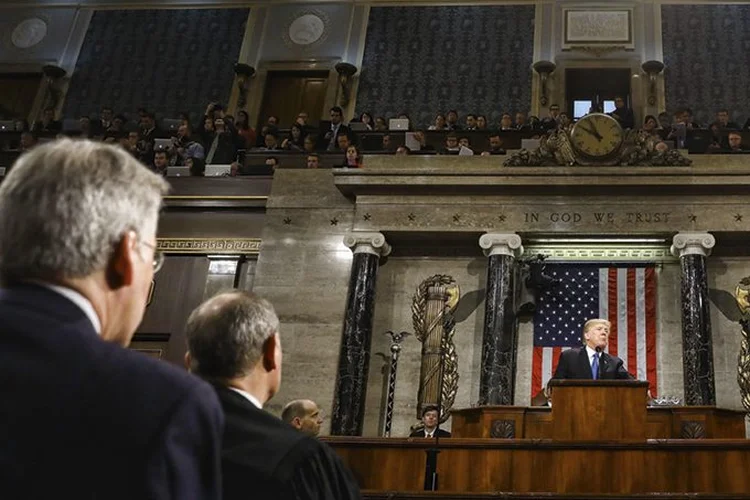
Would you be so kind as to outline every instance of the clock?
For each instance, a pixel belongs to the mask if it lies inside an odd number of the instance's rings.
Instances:
[[[570,134],[571,143],[583,162],[592,163],[605,162],[613,157],[621,148],[624,138],[624,133],[622,127],[616,119],[606,114],[598,113],[592,113],[581,118],[575,123]]]

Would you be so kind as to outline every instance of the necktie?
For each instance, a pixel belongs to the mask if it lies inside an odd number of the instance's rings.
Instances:
[[[599,365],[599,354],[598,352],[594,354],[593,361],[591,366],[592,372],[592,377],[594,380],[598,379]]]

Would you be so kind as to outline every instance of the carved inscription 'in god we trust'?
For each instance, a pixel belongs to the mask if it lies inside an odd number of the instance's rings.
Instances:
[[[569,224],[587,223],[608,224],[629,224],[638,225],[645,224],[668,223],[670,220],[671,212],[624,212],[620,213],[608,212],[524,212],[524,222],[528,224],[542,222],[562,223]]]

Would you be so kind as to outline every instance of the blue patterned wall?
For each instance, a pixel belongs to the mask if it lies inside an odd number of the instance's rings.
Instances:
[[[722,107],[728,108],[734,120],[742,125],[750,113],[750,68],[747,57],[750,46],[750,5],[662,5],[663,48],[665,67],[666,102],[669,113],[682,106],[691,107],[698,122],[704,124],[714,119],[715,111]]]
[[[530,107],[535,6],[511,6],[417,7],[373,7],[370,14],[357,103],[358,113],[367,110],[374,114],[389,117],[405,111],[419,125],[424,126],[433,123],[435,113],[457,109],[461,118],[467,113],[486,114],[492,126],[496,126],[503,111],[528,111]]]
[[[177,10],[139,10],[97,11],[91,20],[66,100],[64,115],[68,117],[97,113],[103,105],[110,105],[118,112],[126,112],[132,117],[137,109],[142,106],[166,117],[175,117],[182,111],[202,115],[208,102],[215,101],[226,103],[229,97],[234,76],[233,67],[239,56],[249,9],[181,9]]]

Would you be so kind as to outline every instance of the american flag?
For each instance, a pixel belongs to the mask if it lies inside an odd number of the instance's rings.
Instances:
[[[547,383],[556,369],[560,354],[564,350],[582,345],[583,324],[589,319],[598,318],[608,319],[611,323],[609,343],[606,351],[621,358],[629,372],[639,380],[648,380],[652,396],[656,396],[657,381],[656,362],[656,278],[654,267],[599,267],[595,265],[556,265],[548,264],[544,273],[560,281],[557,285],[545,290],[540,296],[534,318],[534,345],[532,361],[531,398],[535,396]]]

